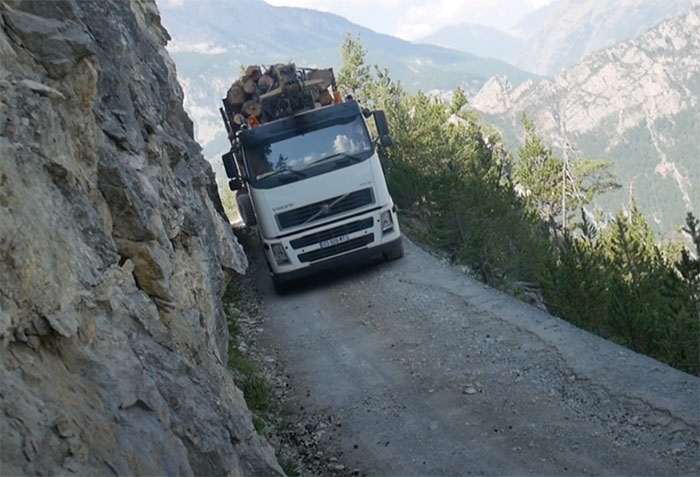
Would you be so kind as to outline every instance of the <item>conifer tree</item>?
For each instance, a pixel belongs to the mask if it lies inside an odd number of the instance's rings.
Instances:
[[[346,33],[341,49],[342,59],[342,65],[339,71],[337,82],[339,89],[345,94],[350,94],[354,97],[362,97],[366,96],[365,88],[367,84],[371,79],[370,66],[364,63],[367,52],[362,46],[359,32],[355,41],[350,33]]]
[[[546,146],[536,134],[534,123],[524,113],[521,120],[525,130],[524,144],[519,149],[520,160],[515,164],[514,175],[528,210],[539,215],[552,232],[556,233],[556,219],[562,216],[562,193],[566,194],[567,210],[575,210],[590,203],[597,194],[619,187],[610,171],[611,162],[599,159],[581,158],[574,160],[565,171],[563,160],[553,154],[551,147]],[[563,175],[566,171],[566,181]]]
[[[467,97],[462,88],[458,86],[454,91],[452,101],[449,108],[449,114],[459,114],[461,110],[468,102]]]
[[[563,166],[563,161],[552,153],[551,147],[546,147],[537,135],[535,129],[535,124],[523,113],[521,121],[525,129],[524,143],[519,150],[519,160],[516,164],[514,170],[515,179],[519,183],[526,207],[532,213],[537,213],[551,229],[555,227],[555,217],[559,214],[561,199],[561,181]]]
[[[700,321],[700,233],[699,222],[690,211],[686,218],[686,225],[683,229],[690,237],[695,248],[694,253],[694,257],[684,248],[681,253],[681,259],[674,265],[685,282],[687,287],[687,294],[693,304],[694,311]]]

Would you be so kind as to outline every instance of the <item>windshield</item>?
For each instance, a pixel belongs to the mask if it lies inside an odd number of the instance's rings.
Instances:
[[[362,117],[358,115],[348,121],[283,137],[245,148],[246,159],[252,182],[259,187],[273,187],[344,167],[368,158],[373,152],[373,145]]]

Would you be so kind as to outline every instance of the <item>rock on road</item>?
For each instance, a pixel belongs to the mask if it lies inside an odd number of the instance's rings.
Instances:
[[[296,403],[308,412],[335,416],[334,444],[343,453],[339,463],[371,475],[693,475],[699,474],[700,380],[590,334],[461,274],[459,270],[406,241],[406,257],[400,261],[363,267],[340,278],[322,276],[285,295],[277,297],[262,266],[258,267],[258,286],[264,291],[264,326],[260,339],[263,346],[273,350],[289,379]]]

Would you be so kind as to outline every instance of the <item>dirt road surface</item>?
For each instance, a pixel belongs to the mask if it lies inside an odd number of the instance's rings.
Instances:
[[[434,257],[407,241],[405,259],[347,271],[342,278],[324,275],[283,296],[275,295],[265,268],[258,266],[256,281],[265,295],[259,341],[288,378],[290,397],[300,411],[328,421],[321,433],[338,457],[331,458],[328,468],[377,475],[699,475],[700,380],[578,329],[535,308],[470,279],[454,267]]]

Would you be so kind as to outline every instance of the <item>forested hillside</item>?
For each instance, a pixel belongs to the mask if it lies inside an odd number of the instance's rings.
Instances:
[[[697,220],[689,214],[684,231],[691,244],[686,250],[681,243],[658,244],[653,232],[633,202],[630,209],[620,211],[606,224],[578,211],[616,185],[607,161],[573,157],[568,164],[554,154],[551,148],[537,135],[533,122],[523,117],[526,136],[519,148],[520,160],[514,164],[495,129],[480,122],[476,114],[463,109],[467,98],[459,88],[450,106],[420,93],[413,95],[392,79],[389,70],[371,69],[365,62],[366,53],[359,42],[346,36],[341,88],[360,83],[359,95],[368,106],[386,109],[396,146],[383,152],[382,158],[390,190],[402,213],[402,223],[413,237],[463,265],[483,281],[545,308],[581,327],[694,374],[699,374],[700,321],[700,231]]]

